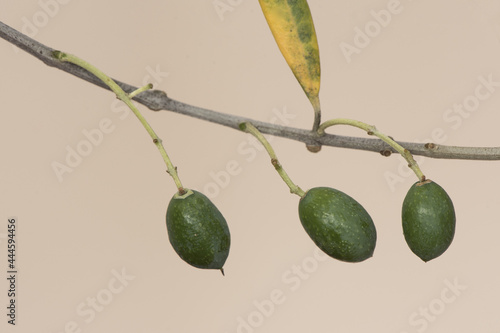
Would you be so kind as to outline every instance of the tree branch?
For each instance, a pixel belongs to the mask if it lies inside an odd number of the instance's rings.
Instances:
[[[263,133],[295,140],[311,145],[320,145],[369,151],[378,152],[385,156],[389,156],[396,151],[380,140],[376,139],[353,137],[327,134],[320,136],[308,130],[272,124],[234,115],[222,113],[191,105],[169,98],[165,92],[158,90],[150,90],[142,93],[133,99],[154,111],[166,110],[222,125],[239,130],[238,125],[243,122],[250,122]],[[49,66],[57,68],[103,88],[109,89],[102,81],[84,69],[69,63],[62,62],[52,57],[53,49],[34,40],[0,21],[0,37],[37,58]],[[461,147],[440,145],[432,143],[423,144],[397,141],[401,145],[410,151],[414,155],[419,155],[433,158],[450,159],[485,160],[500,160],[500,147]],[[137,89],[133,85],[114,80],[125,92],[129,93]]]

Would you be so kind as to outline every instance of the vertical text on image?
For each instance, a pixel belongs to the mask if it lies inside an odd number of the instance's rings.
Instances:
[[[16,321],[18,313],[17,295],[19,291],[18,282],[18,265],[17,261],[18,245],[17,239],[18,231],[18,219],[14,217],[9,217],[7,220],[7,268],[7,276],[8,286],[7,295],[8,299],[7,314],[7,322],[11,325],[16,325]]]

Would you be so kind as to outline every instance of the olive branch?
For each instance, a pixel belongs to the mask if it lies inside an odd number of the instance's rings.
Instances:
[[[196,106],[172,99],[163,91],[153,89],[144,91],[132,99],[154,111],[169,111],[225,126],[240,131],[239,124],[247,122],[252,124],[262,133],[302,142],[310,146],[327,146],[376,152],[384,156],[389,156],[393,153],[398,153],[398,151],[385,142],[379,139],[345,136],[328,134],[320,135],[316,132],[309,130],[273,124],[231,114],[219,112]],[[111,89],[94,75],[86,70],[73,64],[60,61],[52,56],[55,50],[23,34],[0,21],[0,37],[40,60],[49,66],[54,67],[94,84],[105,89]],[[466,147],[442,145],[430,142],[426,143],[417,143],[394,140],[400,145],[406,148],[412,155],[416,155],[439,159],[486,160],[500,160],[500,147]],[[113,79],[124,92],[130,94],[140,88]]]

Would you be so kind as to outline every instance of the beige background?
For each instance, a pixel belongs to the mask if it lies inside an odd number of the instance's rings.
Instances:
[[[108,92],[50,67],[0,40],[0,94],[2,103],[0,185],[0,269],[6,274],[5,234],[8,216],[19,218],[18,326],[6,325],[6,280],[0,282],[1,332],[137,332],[152,333],[183,332],[499,332],[499,270],[498,163],[422,159],[423,172],[444,187],[453,199],[458,217],[455,241],[442,257],[425,264],[410,252],[401,233],[400,209],[405,193],[415,180],[398,156],[387,158],[368,152],[326,148],[318,155],[309,154],[301,143],[283,139],[272,141],[284,167],[300,187],[331,186],[351,194],[371,213],[378,230],[378,242],[374,257],[356,265],[323,258],[301,227],[297,212],[298,197],[291,195],[269,163],[266,154],[251,147],[248,135],[208,123],[167,112],[154,113],[140,107],[163,141],[186,186],[209,193],[230,224],[232,244],[224,278],[216,271],[196,270],[180,260],[168,242],[164,217],[167,203],[176,190],[161,159],[141,125]],[[15,28],[23,29],[44,44],[79,55],[114,77],[138,86],[148,80],[177,100],[266,121],[286,112],[289,126],[309,128],[312,122],[311,108],[273,41],[257,1],[220,0],[231,10],[218,15],[212,1],[123,1],[1,0],[0,19]],[[500,4],[496,1],[401,1],[398,12],[349,63],[341,51],[341,43],[355,44],[355,31],[376,22],[370,11],[381,12],[396,1],[310,1],[320,44],[322,75],[321,96],[324,118],[349,117],[371,123],[399,140],[426,141],[441,128],[442,144],[499,146],[500,90],[499,86],[470,114],[446,121],[447,109],[473,99],[480,76],[500,83]],[[112,129],[82,162],[59,181],[50,164],[65,161],[67,150],[85,142],[84,130],[91,131],[106,117]],[[219,174],[231,163],[239,166],[226,183],[218,186],[211,175]],[[332,132],[364,136],[359,130],[340,128]],[[113,276],[124,272],[128,279],[122,284]],[[400,178],[390,187],[387,174]],[[156,69],[162,74],[154,78],[148,73]],[[91,306],[92,298],[96,299],[96,311]]]

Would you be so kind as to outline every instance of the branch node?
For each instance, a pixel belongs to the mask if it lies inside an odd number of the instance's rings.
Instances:
[[[432,143],[427,143],[423,146],[427,149],[430,150],[435,150],[439,147],[436,144]]]
[[[306,144],[306,147],[309,152],[316,153],[320,151],[322,147],[321,145],[315,144]]]
[[[388,157],[392,155],[392,151],[388,149],[384,149],[386,150],[381,150],[380,153],[382,156]]]
[[[281,168],[281,166],[278,160],[274,158],[271,159],[271,164],[273,165],[275,169]]]

